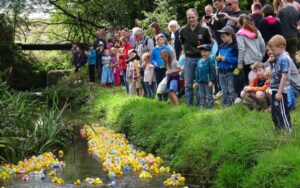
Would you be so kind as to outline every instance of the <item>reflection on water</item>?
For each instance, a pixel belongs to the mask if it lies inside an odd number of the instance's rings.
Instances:
[[[125,173],[121,178],[117,179],[115,186],[111,186],[112,181],[107,178],[107,173],[102,171],[101,165],[94,159],[88,155],[87,149],[87,145],[86,141],[77,136],[75,138],[75,143],[71,146],[62,160],[66,165],[62,171],[58,172],[57,176],[63,178],[66,184],[62,185],[56,185],[51,182],[51,178],[47,175],[49,171],[45,171],[46,178],[43,181],[41,178],[41,174],[29,174],[30,179],[28,182],[24,182],[21,176],[14,177],[10,184],[6,187],[15,188],[53,188],[60,187],[58,188],[85,187],[95,187],[95,186],[84,184],[84,183],[80,186],[73,185],[73,183],[76,179],[80,179],[82,183],[86,177],[100,177],[104,184],[100,187],[132,188],[157,188],[164,187],[163,182],[168,177],[165,175],[161,176],[153,176],[153,179],[147,180],[142,180],[139,178],[139,174],[131,172],[129,173]]]

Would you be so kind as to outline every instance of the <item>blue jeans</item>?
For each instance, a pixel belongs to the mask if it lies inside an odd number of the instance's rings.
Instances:
[[[155,84],[153,81],[151,86],[150,84],[149,86],[149,82],[144,82],[145,84],[146,91],[148,99],[149,98],[154,98],[155,90]]]
[[[213,93],[213,87],[209,87],[208,84],[199,83],[197,84],[196,99],[196,106],[198,106],[204,108],[212,108],[214,104]]]
[[[235,97],[234,81],[234,74],[232,73],[220,73],[219,76],[219,80],[222,92],[222,103],[227,106],[231,106],[233,104]]]
[[[129,94],[129,88],[128,83],[126,79],[126,70],[122,70],[122,74],[123,80],[126,90],[127,94]]]
[[[195,77],[195,71],[197,63],[199,59],[200,58],[194,58],[186,57],[184,65],[184,69],[183,74],[184,72],[185,87],[186,105],[189,106],[193,105],[193,100],[194,96],[193,89],[193,84]]]

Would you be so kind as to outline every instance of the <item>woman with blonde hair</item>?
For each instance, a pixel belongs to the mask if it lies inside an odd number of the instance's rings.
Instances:
[[[175,20],[173,20],[169,22],[168,27],[170,33],[171,39],[171,45],[174,49],[175,51],[177,61],[178,60],[182,51],[182,48],[181,43],[179,37],[179,33],[180,27],[177,21]]]

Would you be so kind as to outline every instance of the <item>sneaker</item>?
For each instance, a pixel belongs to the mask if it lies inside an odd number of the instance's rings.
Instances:
[[[234,104],[240,103],[242,101],[241,98],[239,98],[239,97],[235,99]]]

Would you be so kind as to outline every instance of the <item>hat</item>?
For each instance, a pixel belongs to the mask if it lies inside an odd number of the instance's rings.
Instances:
[[[165,34],[161,33],[157,35],[156,38],[157,40],[161,38],[167,39],[166,38]]]
[[[220,33],[228,33],[232,35],[235,35],[235,33],[234,29],[230,26],[226,26],[224,27],[220,30],[217,31]]]
[[[209,44],[205,44],[197,46],[198,49],[200,50],[211,51],[211,45]]]

